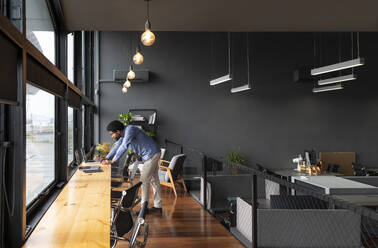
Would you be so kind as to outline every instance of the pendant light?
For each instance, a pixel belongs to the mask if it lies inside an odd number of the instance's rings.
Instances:
[[[127,75],[127,79],[133,80],[134,78],[135,80],[135,71],[134,73],[132,65],[130,65],[128,74]]]
[[[127,88],[131,87],[131,83],[128,78],[123,85],[123,88]]]
[[[141,38],[141,42],[146,46],[151,46],[155,41],[155,36],[153,32],[151,32],[151,24],[149,20],[149,1],[151,0],[145,0],[147,3],[147,20],[145,24],[145,31],[142,35]]]
[[[143,59],[144,59],[142,54],[140,52],[140,48],[139,43],[136,50],[136,53],[133,57],[133,62],[137,65],[139,65],[143,63]]]
[[[128,89],[124,87],[122,88],[122,92],[123,94],[127,93]]]

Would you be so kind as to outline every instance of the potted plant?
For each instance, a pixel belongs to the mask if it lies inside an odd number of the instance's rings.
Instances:
[[[108,154],[110,151],[111,147],[109,143],[107,142],[102,143],[104,144],[98,144],[95,149],[96,151],[95,160],[99,160],[101,158],[105,158]]]
[[[125,125],[129,125],[132,121],[132,113],[130,112],[126,113],[124,113],[119,115],[119,120]]]
[[[230,162],[238,164],[245,165],[245,161],[244,158],[240,157],[242,156],[236,152],[230,152],[227,154],[227,158]],[[236,175],[238,171],[237,167],[233,166],[231,168],[231,173],[234,175]]]

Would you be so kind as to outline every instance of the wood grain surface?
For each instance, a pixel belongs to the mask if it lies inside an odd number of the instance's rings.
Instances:
[[[97,173],[85,173],[78,169],[74,175],[45,214],[25,244],[24,248],[35,247],[41,248],[46,247],[109,247],[110,241],[110,219],[111,215],[110,200],[110,177],[111,175],[109,166],[101,166],[103,172]]]

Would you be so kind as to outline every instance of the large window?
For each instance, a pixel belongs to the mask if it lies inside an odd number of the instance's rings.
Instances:
[[[67,132],[68,140],[68,164],[70,164],[74,159],[74,112],[73,108],[69,107],[68,108],[68,134]]]
[[[26,89],[26,203],[27,205],[35,199],[47,186],[54,181],[55,177],[55,130],[55,96],[29,84],[27,84]]]
[[[55,35],[54,28],[49,9],[46,3],[46,0],[25,0],[26,16],[26,35],[28,40],[39,50],[55,65]]]
[[[85,147],[85,131],[86,133],[85,126],[85,107],[86,106],[82,105],[82,138],[81,136],[82,140],[82,147]]]
[[[74,82],[74,35],[73,33],[69,33],[67,36],[67,78],[72,82]]]

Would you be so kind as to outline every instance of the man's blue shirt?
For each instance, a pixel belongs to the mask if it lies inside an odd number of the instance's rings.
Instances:
[[[160,152],[160,149],[154,140],[150,137],[143,131],[137,127],[132,125],[127,125],[123,131],[123,136],[119,139],[106,157],[107,159],[111,159],[116,162],[117,162],[128,149],[129,148],[134,152],[140,155],[143,163],[152,157],[157,153]]]

